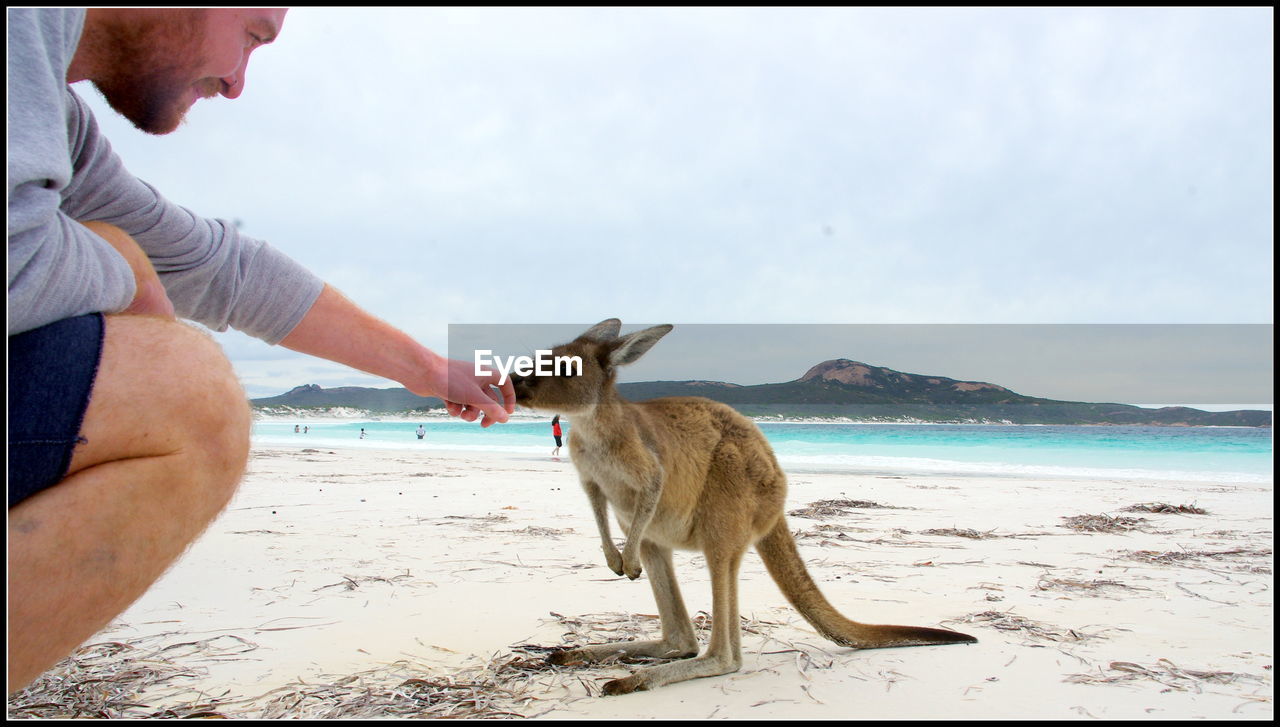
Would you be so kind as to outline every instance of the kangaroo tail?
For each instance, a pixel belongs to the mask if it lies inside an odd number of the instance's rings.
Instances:
[[[975,637],[949,630],[923,627],[863,624],[844,617],[828,601],[811,578],[800,556],[784,517],[779,517],[772,529],[756,543],[756,547],[771,575],[789,601],[814,628],[826,638],[838,644],[859,649],[977,642]]]

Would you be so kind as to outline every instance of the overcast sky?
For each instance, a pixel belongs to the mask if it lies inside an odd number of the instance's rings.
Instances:
[[[642,323],[1273,323],[1273,9],[866,10],[862,9],[301,9],[290,10],[278,42],[254,52],[243,97],[200,101],[183,128],[166,137],[145,136],[108,110],[92,88],[81,89],[126,165],[175,201],[208,216],[240,220],[246,233],[269,240],[370,310],[443,353],[450,323],[593,323],[609,316]],[[218,335],[252,396],[274,395],[299,384],[391,386],[390,382],[273,348],[235,332]],[[852,344],[842,357],[899,368]],[[1010,384],[976,370],[923,372]]]

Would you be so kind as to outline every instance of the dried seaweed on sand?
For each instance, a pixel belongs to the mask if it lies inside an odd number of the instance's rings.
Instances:
[[[514,534],[528,535],[543,538],[559,539],[560,536],[575,533],[573,528],[558,529],[539,526],[529,526],[518,530],[504,531]]]
[[[968,615],[958,621],[962,622],[988,626],[1002,631],[1017,632],[1035,639],[1058,642],[1077,642],[1097,637],[1097,635],[1083,632],[1075,629],[1056,627],[1008,612],[986,611]]]
[[[1144,518],[1120,517],[1115,517],[1105,514],[1095,515],[1081,515],[1063,518],[1065,523],[1062,527],[1079,531],[1109,533],[1126,532],[1138,529],[1148,521]]]
[[[312,589],[315,592],[339,586],[348,591],[358,589],[361,584],[374,583],[384,583],[393,584],[400,580],[414,578],[407,570],[406,572],[398,575],[388,577],[376,576],[361,576],[353,577],[344,575],[342,581],[322,586]]]
[[[1096,673],[1073,674],[1066,677],[1064,682],[1082,684],[1113,684],[1140,681],[1154,681],[1172,690],[1200,692],[1203,684],[1230,684],[1243,681],[1265,684],[1271,681],[1265,677],[1236,672],[1183,669],[1167,659],[1159,659],[1154,666],[1145,666],[1133,662],[1113,661],[1104,669],[1099,667]]]
[[[944,528],[937,528],[921,531],[921,534],[960,537],[979,540],[984,539],[1007,537],[1016,537],[1014,536],[1007,536],[995,535],[993,531],[979,531],[972,529]]]
[[[1149,550],[1121,551],[1121,558],[1149,564],[1206,568],[1207,562],[1220,563],[1230,566],[1232,570],[1263,574],[1272,573],[1269,561],[1273,551],[1269,548],[1254,549],[1250,548],[1234,548],[1234,549],[1214,551],[1198,550],[1166,551],[1162,552]],[[1248,563],[1247,559],[1257,559],[1265,562]]]
[[[453,515],[447,515],[442,517],[443,520],[464,520],[495,523],[496,522],[505,522],[509,520],[508,516],[501,514],[495,514],[491,513],[483,516]]]
[[[802,508],[787,512],[788,516],[818,519],[848,515],[853,509],[899,509],[892,506],[885,505],[870,501],[839,499],[815,501]]]
[[[424,666],[401,660],[385,666],[341,677],[329,683],[301,682],[277,689],[259,698],[261,718],[363,719],[392,717],[409,718],[497,718],[526,716],[514,710],[536,699],[523,694],[519,686],[501,682],[491,664],[449,674],[433,674]]]
[[[837,524],[821,523],[808,530],[801,530],[793,532],[793,537],[797,540],[804,540],[817,538],[823,540],[819,545],[834,544],[832,540],[845,541],[855,541],[855,539],[846,532],[852,528]]]
[[[206,668],[178,663],[175,659],[196,656],[210,660],[226,660],[259,648],[254,642],[232,635],[222,635],[208,639],[170,644],[159,648],[145,646],[151,638],[90,644],[78,649],[69,657],[58,663],[26,688],[11,695],[8,700],[8,717],[49,719],[88,718],[225,717],[225,702],[211,698],[192,685],[207,674]],[[142,702],[158,703],[162,701],[178,706],[156,707]],[[148,692],[146,699],[140,698],[143,692]]]
[[[1037,589],[1043,591],[1053,591],[1082,592],[1089,593],[1107,588],[1117,588],[1127,590],[1150,590],[1150,589],[1129,585],[1118,581],[1103,579],[1095,579],[1086,581],[1068,578],[1060,578],[1043,575],[1037,583]]]
[[[1121,512],[1138,512],[1205,515],[1209,513],[1207,511],[1194,505],[1178,505],[1176,506],[1163,503],[1138,503],[1122,509]]]

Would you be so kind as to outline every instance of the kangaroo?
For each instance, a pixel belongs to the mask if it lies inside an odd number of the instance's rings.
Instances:
[[[752,421],[724,404],[700,397],[672,397],[629,403],[615,391],[616,368],[636,361],[674,326],[657,326],[618,337],[621,321],[609,318],[552,351],[555,356],[577,356],[582,360],[581,374],[512,376],[517,400],[523,406],[572,418],[568,449],[590,502],[609,569],[634,580],[647,571],[660,614],[662,638],[655,640],[586,645],[550,653],[548,662],[560,665],[598,661],[617,656],[680,659],[645,668],[605,684],[604,695],[618,695],[701,677],[737,672],[742,662],[737,580],[742,555],[754,544],[770,574],[789,601],[819,633],[838,644],[858,649],[976,642],[973,636],[938,628],[863,624],[843,617],[823,596],[807,571],[785,519],[786,479],[766,438]],[[712,577],[713,611],[710,645],[702,655],[674,573],[672,554],[675,548],[702,551]],[[610,506],[627,538],[620,552],[611,538],[608,512]]]

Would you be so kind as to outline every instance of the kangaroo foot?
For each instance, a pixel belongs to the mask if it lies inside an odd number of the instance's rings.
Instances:
[[[656,688],[668,684],[698,678],[721,675],[738,671],[741,665],[741,658],[724,657],[720,658],[708,655],[692,659],[668,663],[640,669],[626,677],[607,682],[602,689],[605,696],[613,696]]]
[[[567,666],[641,657],[659,659],[686,659],[697,655],[696,643],[692,648],[683,648],[671,645],[661,640],[645,641],[620,642],[572,647],[550,653],[546,657],[547,663],[560,666]]]

